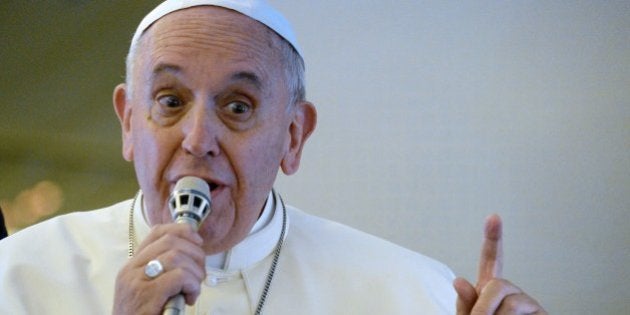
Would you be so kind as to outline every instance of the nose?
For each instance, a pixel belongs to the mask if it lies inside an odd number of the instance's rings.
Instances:
[[[220,128],[220,122],[214,113],[205,106],[196,106],[189,111],[186,115],[182,130],[184,134],[184,138],[182,142],[182,148],[188,153],[197,157],[203,157],[207,155],[212,156],[217,156],[220,151],[217,139]]]

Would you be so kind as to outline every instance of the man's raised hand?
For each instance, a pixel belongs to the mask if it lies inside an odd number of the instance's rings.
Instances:
[[[463,278],[456,278],[453,284],[458,296],[457,303],[457,315],[479,314],[547,314],[537,302],[512,283],[502,278],[503,257],[502,246],[502,224],[499,215],[492,215],[486,220],[484,234],[484,238],[479,265],[477,282],[475,286]]]

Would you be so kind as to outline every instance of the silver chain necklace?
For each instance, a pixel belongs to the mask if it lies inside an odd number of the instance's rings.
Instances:
[[[282,230],[278,242],[274,251],[274,256],[260,297],[259,302],[255,311],[255,315],[259,315],[262,314],[262,310],[270,290],[271,284],[276,270],[286,231],[286,223],[287,219],[286,208],[282,198],[279,194],[278,196],[282,205],[283,215]],[[141,193],[140,189],[136,194],[131,205],[129,215],[129,228],[128,235],[129,237],[128,254],[129,259],[134,256],[135,248],[135,237],[134,216],[133,216],[135,204]],[[272,195],[276,195],[274,191]]]

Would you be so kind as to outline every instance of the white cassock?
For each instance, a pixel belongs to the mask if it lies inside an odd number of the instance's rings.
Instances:
[[[454,314],[456,296],[452,286],[453,274],[447,267],[436,261],[383,240],[340,224],[309,215],[297,209],[287,206],[287,229],[275,274],[262,312],[269,314]],[[128,259],[129,235],[129,215],[132,199],[109,207],[89,212],[78,212],[60,216],[30,227],[0,241],[0,314],[111,314],[116,275]],[[258,304],[282,229],[283,205],[277,195],[271,193],[261,217],[247,238],[226,253],[206,257],[207,277],[202,285],[202,291],[195,305],[187,307],[186,314],[253,314]],[[149,232],[149,227],[144,218],[141,197],[134,206],[134,229],[137,245]]]

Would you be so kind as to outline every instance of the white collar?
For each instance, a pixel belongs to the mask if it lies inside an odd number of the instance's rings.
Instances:
[[[249,267],[262,260],[273,252],[277,243],[282,230],[283,212],[283,205],[278,196],[272,190],[269,194],[262,213],[247,237],[231,249],[226,252],[208,256],[206,258],[206,270],[210,269],[226,271],[238,271]],[[134,219],[135,233],[138,243],[141,243],[144,238],[149,234],[150,228],[144,214],[143,194],[140,198],[136,198],[136,203],[134,206]]]

